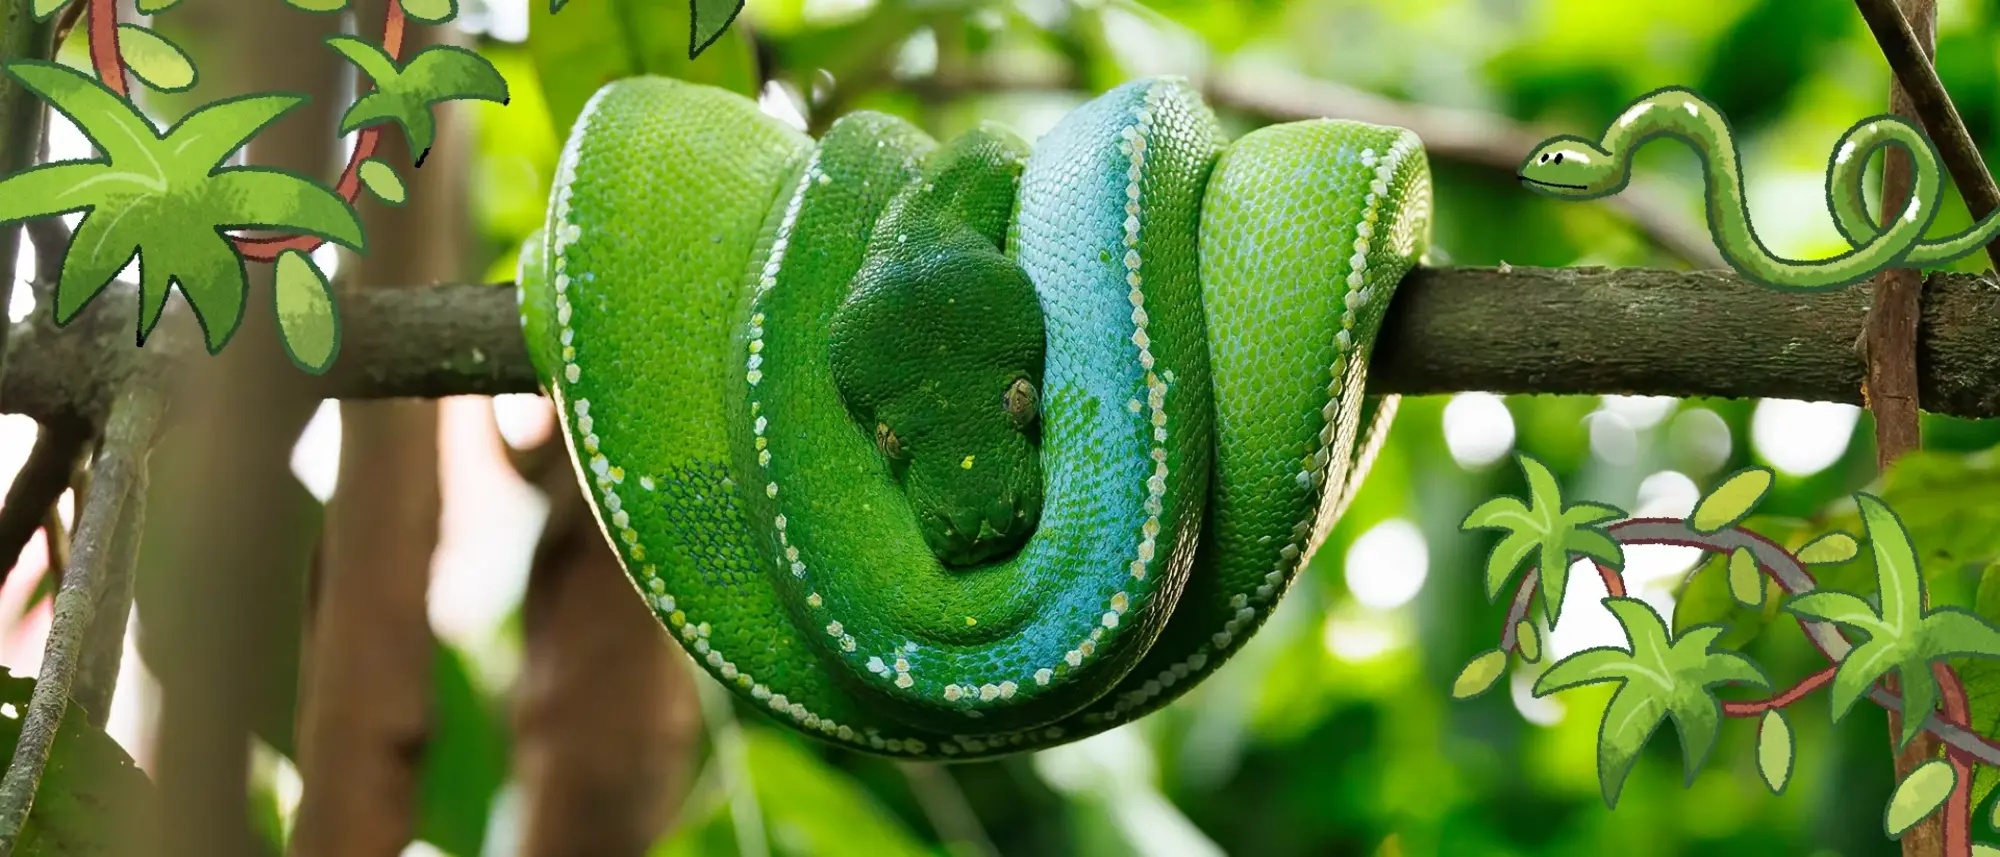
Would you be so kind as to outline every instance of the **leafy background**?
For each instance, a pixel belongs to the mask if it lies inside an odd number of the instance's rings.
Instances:
[[[1484,599],[1481,567],[1492,538],[1456,529],[1468,510],[1495,493],[1526,493],[1509,453],[1524,450],[1552,467],[1567,497],[1613,504],[1636,515],[1685,515],[1720,478],[1753,462],[1774,466],[1778,480],[1752,524],[1775,536],[1861,527],[1846,494],[1873,482],[1871,426],[1855,408],[1798,402],[1495,396],[1479,393],[1408,400],[1365,489],[1279,612],[1229,666],[1173,707],[1132,727],[1035,756],[918,772],[810,744],[717,697],[702,700],[707,730],[684,763],[692,782],[655,854],[1216,854],[1299,855],[1894,854],[1880,824],[1893,782],[1885,716],[1864,704],[1834,727],[1822,692],[1791,710],[1798,762],[1784,796],[1770,795],[1756,768],[1754,722],[1728,721],[1706,768],[1684,789],[1676,734],[1662,729],[1637,758],[1614,813],[1603,806],[1596,770],[1597,721],[1613,687],[1597,684],[1534,700],[1532,668],[1510,672],[1509,685],[1465,704],[1450,700],[1451,680],[1469,657],[1494,645],[1504,608]],[[1777,252],[1821,256],[1841,248],[1821,196],[1828,147],[1851,122],[1886,105],[1889,73],[1853,6],[1843,0],[1292,0],[1108,2],[937,0],[751,0],[739,26],[689,66],[684,5],[626,0],[572,0],[558,17],[528,0],[460,0],[459,24],[505,78],[512,103],[466,103],[470,159],[423,169],[461,169],[475,232],[467,261],[493,281],[512,279],[515,248],[540,223],[562,131],[601,80],[645,70],[758,93],[772,112],[798,118],[863,107],[899,113],[942,137],[994,118],[1036,135],[1094,90],[1135,75],[1245,65],[1319,77],[1396,99],[1482,111],[1571,131],[1592,133],[1633,97],[1664,84],[1692,84],[1727,110],[1745,149],[1752,218]],[[547,501],[506,463],[508,449],[548,431],[546,406],[534,397],[447,400],[442,411],[444,516],[429,605],[441,652],[435,678],[439,730],[425,761],[417,854],[514,854],[521,796],[512,785],[506,706],[522,659],[519,601]],[[2000,585],[1981,585],[2000,548],[2000,472],[1985,451],[2000,443],[2000,423],[1927,418],[1924,453],[1878,489],[1912,530],[1933,600],[2000,616]],[[1439,258],[1468,265],[1675,265],[1604,207],[1541,200],[1489,167],[1437,160]],[[1822,666],[1791,621],[1733,605],[1723,558],[1711,558],[1684,590],[1678,581],[1696,557],[1670,547],[1628,549],[1628,581],[1675,628],[1717,620],[1782,684]],[[2000,140],[2000,1],[1941,3],[1938,70],[1977,141]],[[0,594],[0,664],[33,675],[48,617],[40,536]],[[290,701],[259,720],[257,825],[275,845],[288,833],[300,786],[290,763]],[[339,410],[325,407],[296,450],[298,538],[309,545],[338,465]],[[1620,639],[1598,579],[1573,574],[1544,662]],[[144,767],[151,764],[152,685],[131,658],[109,728]],[[1638,158],[1680,214],[1698,223],[1698,163],[1687,152],[1658,146]],[[18,468],[35,430],[30,421],[0,417],[0,473]],[[2000,676],[1967,672],[1986,725],[2000,722]],[[1074,90],[969,85],[971,68],[993,76],[1074,83]],[[1865,594],[1874,578],[1865,552],[1828,583]],[[51,137],[54,157],[84,157],[88,143],[59,119]],[[199,101],[145,92],[148,110],[175,117]],[[184,46],[201,41],[197,24],[158,23]],[[1936,228],[1955,231],[1968,217],[1954,198]],[[354,261],[325,248],[314,258],[329,274]],[[1974,809],[1976,839],[2000,839],[1987,825],[1986,801]],[[28,313],[33,298],[17,287],[13,315]],[[80,39],[61,58],[82,67]]]

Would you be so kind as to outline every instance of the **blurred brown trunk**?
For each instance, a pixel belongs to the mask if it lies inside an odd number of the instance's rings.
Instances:
[[[296,490],[288,465],[293,446],[315,406],[279,345],[272,306],[271,266],[252,263],[244,322],[220,356],[194,363],[181,382],[163,452],[152,457],[157,541],[144,544],[161,598],[147,634],[158,636],[153,666],[162,685],[156,764],[165,843],[156,853],[178,857],[234,857],[258,853],[249,823],[247,782],[255,672],[251,659],[289,619],[264,608],[266,587],[279,580],[278,569],[297,563],[270,517]],[[335,130],[340,60],[320,43],[338,28],[337,18],[301,14],[283,4],[196,0],[177,6],[175,15],[203,21],[204,39],[192,46],[207,83],[194,93],[203,100],[274,89],[308,94],[312,100],[258,134],[248,150],[249,162],[328,177],[339,155]],[[179,313],[164,321],[155,336],[198,336],[191,314]]]
[[[429,735],[434,643],[427,613],[427,593],[441,517],[437,404],[426,399],[342,403],[342,442],[338,486],[327,508],[322,562],[309,604],[298,726],[299,767],[304,787],[290,850],[301,857],[393,857],[414,837],[421,757]],[[346,282],[391,287],[428,284],[461,276],[464,256],[464,173],[469,149],[449,104],[437,107],[438,137],[423,169],[413,169],[406,137],[391,125],[376,155],[404,176],[408,202],[395,208],[365,195],[359,205],[369,243],[366,257],[348,257]],[[382,0],[364,0],[353,7],[364,38],[377,39],[385,8]],[[404,57],[456,34],[452,28],[412,27]]]
[[[668,828],[690,784],[692,750],[700,735],[700,711],[691,676],[619,564],[590,511],[558,437],[521,456],[523,474],[549,496],[549,516],[535,555],[522,611],[526,654],[515,694],[515,764],[526,801],[521,857],[640,857]]]
[[[1897,268],[1883,271],[1872,281],[1873,299],[1865,332],[1869,367],[1865,387],[1867,405],[1873,413],[1879,470],[1887,472],[1899,458],[1921,447],[1921,432],[1917,354],[1923,285],[1921,270]],[[1907,153],[1893,149],[1884,152],[1880,219],[1886,226],[1903,210],[1912,190],[1912,166]],[[1945,813],[1937,811],[1901,836],[1901,853],[1907,857],[1942,857],[1945,853],[1943,822]],[[1936,0],[1897,0],[1897,5],[1933,62],[1936,49]],[[1941,746],[1935,735],[1925,731],[1895,751],[1895,769],[1899,782],[1921,765],[1937,758]],[[1922,122],[1910,97],[1898,80],[1891,82],[1891,111],[1914,122]],[[1903,722],[1896,712],[1887,715],[1892,742],[1900,738]],[[1893,677],[1884,683],[1892,692],[1900,689]],[[1914,713],[1917,717],[1928,716],[1929,712]]]

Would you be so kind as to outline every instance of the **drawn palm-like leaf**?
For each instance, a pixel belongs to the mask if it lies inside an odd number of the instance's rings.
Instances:
[[[1612,506],[1588,502],[1564,506],[1556,479],[1544,464],[1522,453],[1516,457],[1529,483],[1528,503],[1511,496],[1495,497],[1471,511],[1461,524],[1461,530],[1496,529],[1508,533],[1496,545],[1487,561],[1486,580],[1489,599],[1496,598],[1521,564],[1533,554],[1540,573],[1540,587],[1550,627],[1556,626],[1566,584],[1572,555],[1587,556],[1612,568],[1623,568],[1623,550],[1603,527],[1603,522],[1626,516],[1622,510]]]
[[[1567,688],[1608,681],[1621,683],[1604,712],[1599,739],[1600,783],[1607,806],[1613,807],[1637,754],[1669,716],[1673,720],[1683,748],[1685,780],[1690,784],[1716,742],[1722,707],[1710,688],[1726,683],[1768,688],[1768,680],[1759,666],[1739,652],[1713,648],[1725,624],[1699,625],[1670,640],[1665,622],[1649,604],[1637,599],[1611,596],[1603,601],[1626,630],[1632,648],[1600,647],[1580,651],[1552,666],[1536,683],[1533,695],[1540,697]]]
[[[1834,590],[1818,590],[1793,598],[1784,608],[1802,618],[1832,622],[1861,632],[1867,636],[1840,661],[1831,690],[1834,721],[1840,720],[1870,687],[1892,670],[1897,673],[1903,696],[1902,745],[1915,736],[1936,704],[1939,690],[1930,666],[1933,661],[1953,657],[2000,658],[2000,627],[1975,613],[1959,608],[1926,608],[1924,585],[1915,551],[1900,518],[1875,496],[1856,494],[1857,503],[1876,561],[1880,608],[1851,593]]]
[[[360,251],[364,244],[360,222],[349,204],[331,190],[304,177],[274,168],[222,165],[258,131],[307,100],[299,95],[269,94],[227,99],[200,108],[163,134],[131,104],[88,75],[52,62],[25,60],[8,64],[7,72],[73,121],[103,157],[47,163],[0,181],[0,226],[45,216],[85,212],[65,256],[55,298],[56,323],[68,324],[137,254],[141,286],[137,340],[141,346],[158,322],[172,287],[178,285],[201,324],[210,353],[219,351],[240,324],[248,288],[245,267],[226,230],[270,229],[317,236]]]
[[[505,80],[489,60],[474,51],[452,45],[438,45],[424,49],[401,65],[378,45],[348,36],[332,36],[325,41],[372,79],[375,89],[359,97],[343,115],[339,130],[343,133],[391,121],[403,129],[416,165],[422,165],[436,133],[432,106],[443,101],[471,99],[507,104],[510,98]]]

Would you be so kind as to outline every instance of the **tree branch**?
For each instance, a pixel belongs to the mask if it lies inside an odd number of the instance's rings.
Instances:
[[[164,406],[158,394],[147,388],[132,388],[123,392],[113,409],[90,500],[78,516],[73,563],[58,591],[44,659],[23,723],[20,741],[0,787],[0,855],[10,855],[28,814],[58,730],[70,701],[71,688],[85,654],[82,650],[85,634],[112,578],[131,576],[130,552],[121,557],[117,545],[130,544],[143,517],[146,462],[160,426]]]
[[[70,485],[73,472],[91,435],[91,426],[77,421],[66,421],[62,423],[43,424],[25,463],[15,476],[0,504],[0,584],[4,584],[19,559],[20,552],[42,526],[46,514]]]
[[[1859,404],[1865,365],[1853,347],[1870,303],[1866,288],[1805,295],[1768,290],[1728,272],[1590,268],[1448,268],[1419,268],[1398,288],[1373,359],[1370,382],[1379,392],[1421,395],[1476,390],[1507,394],[1624,394],[1794,399]],[[343,354],[325,377],[293,376],[293,382],[312,396],[360,399],[534,393],[538,387],[521,338],[515,289],[510,284],[453,285],[357,292],[343,300]],[[114,283],[67,328],[58,329],[40,312],[18,324],[11,354],[19,369],[0,382],[0,410],[41,418],[102,417],[111,392],[128,376],[210,359],[193,338],[150,338],[142,361],[112,359],[131,352],[137,296],[131,284]],[[1921,398],[1931,412],[1969,418],[2000,417],[2000,290],[1975,274],[1933,273],[1924,294],[1918,336]],[[165,325],[191,325],[182,302],[173,301]]]

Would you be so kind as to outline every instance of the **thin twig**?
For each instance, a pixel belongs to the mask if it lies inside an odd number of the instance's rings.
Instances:
[[[136,563],[143,527],[141,512],[147,495],[149,472],[142,468],[134,472],[131,487],[131,503],[114,534],[97,605],[82,642],[81,661],[72,695],[73,701],[84,709],[87,724],[101,728],[108,722],[124,652],[126,635],[136,590]]]
[[[0,585],[4,585],[24,548],[36,531],[43,528],[45,517],[50,513],[64,491],[70,487],[72,473],[89,439],[88,427],[75,422],[42,425],[25,463],[15,476],[0,506]]]
[[[1935,49],[1926,49],[1894,0],[1856,0],[1894,75],[1899,90],[1936,146],[1974,221],[1982,220],[2000,208],[2000,191],[1928,56]],[[1987,245],[1988,256],[2000,267],[2000,238]]]
[[[66,708],[82,656],[83,639],[112,576],[122,573],[115,567],[122,528],[139,526],[143,517],[143,473],[161,422],[164,406],[159,396],[150,389],[134,388],[122,392],[108,423],[105,447],[97,465],[96,488],[87,507],[79,513],[74,563],[58,592],[39,677],[22,724],[21,737],[0,787],[0,857],[10,857],[28,815]]]

